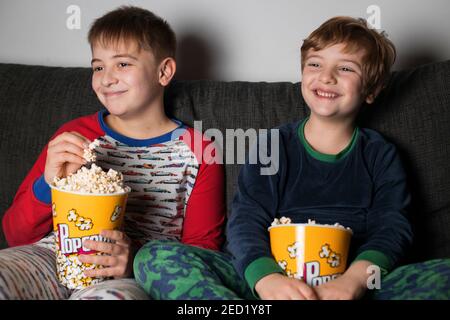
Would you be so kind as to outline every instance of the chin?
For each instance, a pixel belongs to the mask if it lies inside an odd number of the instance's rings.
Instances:
[[[318,106],[312,107],[310,106],[311,113],[313,113],[318,116],[323,117],[330,117],[334,116],[339,113],[338,112],[335,107],[323,106]]]
[[[122,117],[126,115],[127,111],[125,108],[108,106],[105,106],[105,107],[111,115],[118,117]]]
[[[338,114],[334,113],[323,113],[325,112],[319,113],[315,112],[316,117],[321,118],[326,118],[331,119],[333,118]]]

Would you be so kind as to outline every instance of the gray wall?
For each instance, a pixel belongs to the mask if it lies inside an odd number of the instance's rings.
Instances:
[[[301,41],[315,28],[328,18],[337,15],[348,15],[368,18],[372,15],[365,12],[370,5],[377,5],[380,9],[381,28],[386,30],[398,48],[397,70],[428,62],[450,59],[450,0],[346,0],[337,1],[327,0],[301,1],[297,0],[151,0],[143,1],[96,0],[0,0],[0,62],[62,66],[89,66],[90,50],[86,40],[88,28],[94,19],[122,4],[132,4],[144,7],[167,19],[177,33],[179,45],[178,66],[178,79],[206,78],[219,80],[276,81],[298,81],[300,65],[299,56]],[[81,28],[71,30],[66,27],[66,21],[71,15],[65,12],[70,5],[77,5],[81,10]]]

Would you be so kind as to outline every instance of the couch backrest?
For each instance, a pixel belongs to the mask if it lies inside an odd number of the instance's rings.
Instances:
[[[450,255],[450,237],[448,232],[450,225],[450,118],[448,110],[450,106],[450,61],[421,66],[412,70],[394,73],[386,89],[373,106],[365,108],[360,117],[360,125],[375,129],[397,145],[408,173],[413,194],[413,220],[416,230],[415,256],[431,258]],[[60,125],[71,119],[98,111],[101,107],[90,87],[91,71],[87,68],[65,68],[0,64],[0,105],[2,112],[0,120],[1,135],[0,154],[0,211],[1,215],[8,208],[19,185],[49,138]],[[301,96],[298,83],[268,83],[197,81],[179,81],[172,83],[166,93],[167,112],[190,125],[196,120],[202,120],[203,129],[216,128],[225,133],[225,129],[271,128],[284,123],[296,121],[307,116],[307,109]],[[227,200],[228,208],[235,189],[240,165],[226,165]],[[0,238],[0,248],[6,245]]]

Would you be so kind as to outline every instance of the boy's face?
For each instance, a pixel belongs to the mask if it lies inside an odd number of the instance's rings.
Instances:
[[[301,88],[304,99],[314,115],[331,119],[341,119],[351,117],[356,115],[364,99],[362,95],[363,87],[362,61],[364,54],[364,50],[360,50],[355,53],[344,53],[345,44],[336,44],[317,51],[310,49],[306,54],[304,66],[302,73],[302,79]]]
[[[92,87],[100,101],[107,109],[111,115],[129,119],[150,107],[163,93],[163,87],[159,82],[159,67],[153,53],[147,50],[138,50],[138,46],[122,42],[115,48],[114,46],[104,47],[97,42],[92,48],[92,66],[93,70],[92,83]]]

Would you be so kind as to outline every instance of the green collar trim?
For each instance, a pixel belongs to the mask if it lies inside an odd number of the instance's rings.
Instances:
[[[302,144],[305,148],[308,154],[314,158],[320,161],[331,163],[337,162],[339,160],[343,158],[352,151],[356,143],[359,131],[359,127],[356,127],[352,135],[351,140],[347,147],[343,150],[337,154],[327,154],[321,153],[313,149],[313,148],[307,141],[304,135],[304,129],[305,125],[309,118],[308,116],[306,119],[302,121],[298,128],[298,135],[300,140]]]

